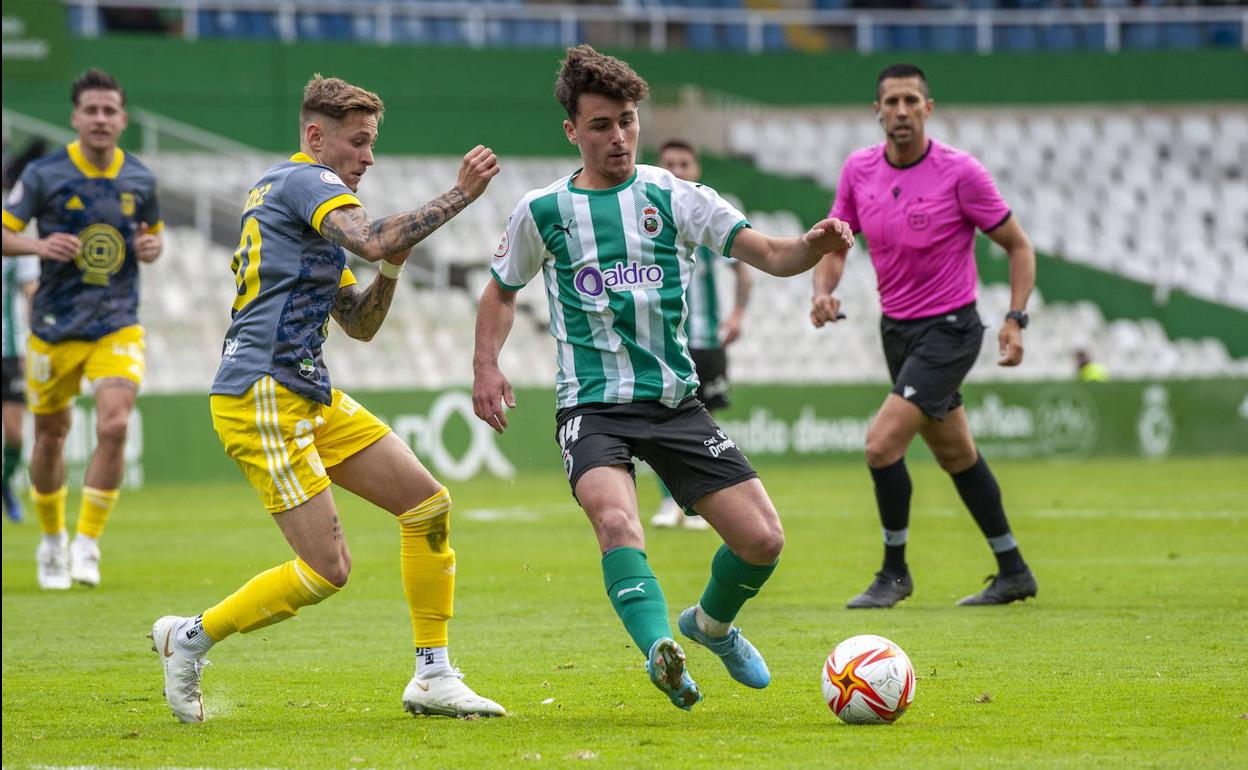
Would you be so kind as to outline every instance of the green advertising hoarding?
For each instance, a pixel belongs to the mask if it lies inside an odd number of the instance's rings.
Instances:
[[[3,0],[3,27],[2,58],[5,82],[31,82],[40,84],[65,78],[70,60],[70,48],[64,7],[61,3],[48,0]],[[66,94],[69,90],[65,87],[57,90]]]
[[[974,384],[964,388],[968,417],[983,454],[990,458],[1043,458],[1071,461],[1093,456],[1155,457],[1216,454],[1248,454],[1248,379],[1090,383]],[[439,391],[356,392],[351,395],[388,423],[438,477],[449,482],[485,474],[505,478],[528,472],[562,473],[561,459],[554,437],[553,393],[545,389],[517,390],[518,409],[511,413],[509,430],[500,436],[473,416],[470,392],[462,388]],[[888,389],[882,384],[822,386],[740,385],[734,389],[734,406],[718,415],[724,430],[757,464],[862,461],[863,440],[870,420]],[[131,426],[126,484],[130,486],[191,481],[239,481],[242,475],[225,455],[213,430],[206,395],[149,395],[141,397]],[[79,485],[94,436],[90,399],[82,399],[75,408],[74,428],[66,445],[71,484]],[[931,457],[917,441],[910,454],[911,458]]]

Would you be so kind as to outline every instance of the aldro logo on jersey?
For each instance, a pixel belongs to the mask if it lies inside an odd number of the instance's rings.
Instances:
[[[662,287],[665,273],[660,265],[644,265],[634,260],[628,263],[620,262],[604,271],[592,266],[587,266],[578,271],[574,279],[574,286],[580,293],[595,297],[599,296],[606,290],[617,291],[629,291],[637,289],[657,289]]]
[[[119,271],[125,259],[125,242],[119,231],[110,225],[102,223],[98,223],[89,226],[80,232],[78,236],[81,246],[74,259],[76,265],[83,274],[82,279],[84,283],[103,286],[109,285],[111,275]]]

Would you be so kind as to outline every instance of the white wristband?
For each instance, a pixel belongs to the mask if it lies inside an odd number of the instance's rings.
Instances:
[[[393,280],[397,280],[403,269],[404,263],[395,264],[387,261],[383,261],[380,266],[380,274],[385,277]]]

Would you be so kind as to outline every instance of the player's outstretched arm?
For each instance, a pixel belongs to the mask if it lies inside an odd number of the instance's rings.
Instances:
[[[475,415],[501,434],[508,425],[504,406],[514,409],[516,405],[511,385],[499,368],[498,357],[514,323],[516,292],[506,290],[491,280],[484,289],[480,301],[476,325],[473,364],[474,375],[473,402]]]
[[[398,274],[388,275],[380,271],[367,289],[354,284],[340,288],[331,309],[331,316],[350,337],[364,341],[370,341],[382,325],[392,303],[397,284]],[[409,249],[387,257],[386,264],[402,265],[410,254]]]
[[[1034,248],[1025,232],[1014,216],[1010,216],[1004,223],[986,234],[1005,250],[1008,257],[1011,294],[1010,311],[1023,311],[1035,284],[1036,264]],[[999,333],[999,366],[1018,366],[1023,359],[1022,329],[1015,320],[1006,319]]]
[[[852,231],[847,223],[835,218],[821,220],[802,237],[774,238],[747,228],[740,231],[733,242],[730,256],[770,274],[782,277],[792,276],[805,271],[817,264],[825,253],[841,250],[846,251],[854,244]]]
[[[456,184],[452,189],[416,210],[400,213],[374,220],[360,206],[343,206],[328,213],[320,225],[322,235],[358,255],[374,262],[411,248],[447,222],[479,197],[499,170],[497,158],[489,148],[478,145],[464,157]]]

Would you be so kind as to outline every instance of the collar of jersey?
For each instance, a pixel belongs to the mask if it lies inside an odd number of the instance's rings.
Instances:
[[[320,164],[317,160],[303,152],[299,151],[290,156],[289,160],[295,162],[313,164]]]
[[[112,161],[107,168],[101,169],[92,164],[84,155],[81,148],[80,141],[76,140],[67,145],[66,149],[70,160],[83,175],[88,178],[106,178],[111,179],[117,177],[124,163],[125,154],[119,147],[115,147]]]
[[[577,169],[573,174],[569,176],[567,186],[570,192],[594,196],[615,194],[631,185],[636,181],[638,174],[636,167],[633,174],[629,179],[622,183],[613,187],[605,189],[587,189],[579,188],[573,185],[572,181],[583,171],[583,167]]]
[[[902,165],[896,165],[887,157],[887,142],[884,146],[883,156],[887,165],[898,170],[904,170],[912,168],[919,165],[929,156],[934,145],[934,140],[929,139],[922,155],[917,159],[910,163]]]

